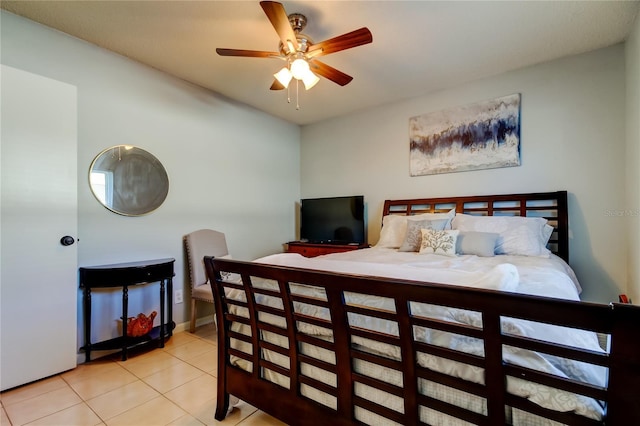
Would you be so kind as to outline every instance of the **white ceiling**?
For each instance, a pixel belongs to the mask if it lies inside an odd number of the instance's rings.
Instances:
[[[354,77],[351,83],[343,88],[324,78],[309,92],[300,91],[300,110],[295,109],[295,84],[292,93],[292,103],[288,105],[286,91],[269,91],[275,73],[284,64],[278,59],[222,57],[214,53],[217,47],[256,50],[277,51],[279,39],[257,1],[1,1],[2,8],[72,35],[294,123],[308,124],[362,109],[424,94],[507,71],[620,43],[626,39],[640,7],[639,1],[283,1],[287,13],[299,12],[307,16],[309,22],[304,32],[317,42],[366,26],[373,33],[373,43],[325,56],[322,61]]]

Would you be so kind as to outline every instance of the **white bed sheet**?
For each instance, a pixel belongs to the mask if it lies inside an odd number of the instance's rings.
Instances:
[[[383,248],[371,248],[310,258],[290,253],[272,255],[255,261],[261,263],[364,275],[416,280],[484,288],[579,301],[580,286],[570,267],[558,257],[544,258],[517,256],[498,256],[487,258],[472,256],[449,257],[437,255],[423,255]],[[594,419],[602,418],[603,411],[598,401],[516,379],[508,378],[508,389],[510,393],[526,397],[544,407],[560,411],[573,411]],[[505,348],[504,358],[516,364],[602,386],[607,378],[605,369],[521,350]],[[513,319],[505,319],[502,325],[512,334],[542,337],[547,340],[601,352],[596,334]],[[419,330],[415,331],[417,339],[447,347],[453,347],[472,354],[483,355],[482,341],[433,330]],[[484,370],[419,353],[418,362],[422,366],[480,383],[484,382]],[[412,304],[412,310],[417,314],[477,326],[482,325],[479,315],[465,311],[422,304]],[[448,393],[427,383],[421,383],[421,392],[476,410],[484,404],[466,395],[442,396]],[[368,350],[398,359],[400,355],[397,347],[355,338],[354,343]],[[396,324],[380,320],[355,317],[355,325],[396,334]],[[349,303],[388,308],[380,298],[359,294],[348,294]],[[445,418],[436,413],[424,412],[424,420],[430,423],[450,423],[451,418]],[[306,325],[302,332],[327,337],[327,329]],[[383,396],[385,406],[402,411],[402,403]],[[323,316],[320,310],[307,305],[297,307],[309,315]],[[360,414],[360,421],[376,425],[378,420],[365,412]],[[278,359],[279,355],[267,352],[266,358],[287,367],[287,360]],[[330,406],[335,403],[313,394],[315,399]],[[270,379],[285,386],[282,376],[273,375]],[[375,376],[387,373],[368,368],[368,374]],[[265,321],[284,326],[280,320],[264,317]],[[228,297],[243,299],[243,295],[232,293]],[[326,354],[314,353],[320,359],[326,358]],[[520,424],[514,412],[513,424]],[[268,304],[278,305],[278,301],[267,301]],[[528,416],[524,422],[530,423]],[[323,381],[328,379],[318,376]]]

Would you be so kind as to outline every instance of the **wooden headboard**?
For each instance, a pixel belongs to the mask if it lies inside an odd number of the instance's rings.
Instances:
[[[424,213],[445,213],[455,207],[457,213],[462,213],[483,216],[506,216],[541,217],[547,219],[549,225],[554,227],[554,231],[548,243],[548,249],[569,263],[568,215],[567,196],[567,191],[558,191],[556,192],[495,195],[430,198],[402,200],[385,200],[383,211],[383,217],[390,214],[413,215]]]

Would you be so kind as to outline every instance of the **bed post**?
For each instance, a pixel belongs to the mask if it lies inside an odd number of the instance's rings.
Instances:
[[[608,389],[607,424],[622,425],[640,424],[640,314],[637,306],[612,303],[612,324],[610,358],[610,371]]]

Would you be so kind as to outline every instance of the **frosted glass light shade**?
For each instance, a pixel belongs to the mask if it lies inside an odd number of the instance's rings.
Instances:
[[[293,77],[299,80],[303,80],[304,77],[310,72],[309,68],[309,64],[303,59],[298,58],[292,62],[291,67],[291,73]]]
[[[292,75],[292,74],[287,67],[283,67],[278,73],[274,74],[274,76],[285,88],[289,86],[288,85],[293,76]]]
[[[309,70],[302,80],[305,86],[305,89],[308,90],[315,86],[319,81],[321,79]]]

